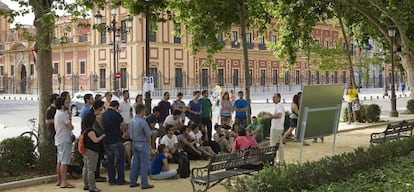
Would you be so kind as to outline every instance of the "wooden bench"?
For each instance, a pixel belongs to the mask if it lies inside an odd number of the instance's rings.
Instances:
[[[239,168],[251,164],[270,163],[268,164],[273,165],[279,144],[275,146],[271,146],[259,148],[253,148],[239,151],[235,153],[224,154],[220,154],[211,158],[206,166],[198,168],[193,168],[191,172],[191,182],[194,192],[206,191],[222,181],[227,178],[240,175],[247,174],[261,170],[259,169],[247,169]]]
[[[405,121],[395,122],[388,124],[385,130],[381,132],[377,133],[372,133],[371,136],[370,143],[384,143],[388,141],[397,140],[405,138],[408,138],[412,136],[414,124],[414,120],[408,120],[410,121]]]

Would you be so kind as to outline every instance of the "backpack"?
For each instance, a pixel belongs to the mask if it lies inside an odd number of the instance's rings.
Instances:
[[[86,148],[84,140],[84,134],[80,134],[78,141],[78,152],[83,155],[85,154],[86,150]]]
[[[184,152],[179,152],[179,156],[178,169],[177,171],[181,179],[182,178],[188,178],[190,175],[190,164],[189,160],[185,154]]]

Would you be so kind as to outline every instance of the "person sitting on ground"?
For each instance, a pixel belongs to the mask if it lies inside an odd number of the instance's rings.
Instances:
[[[263,141],[263,130],[262,126],[258,121],[256,116],[253,116],[251,120],[252,120],[252,123],[247,126],[248,130],[245,131],[249,132],[249,134],[255,138],[258,143],[261,143],[259,142]]]
[[[202,141],[203,136],[200,130],[200,126],[197,124],[192,124],[191,130],[189,134],[189,135],[191,139],[196,141],[195,146],[196,144],[196,148],[202,152],[203,154],[204,155],[208,157],[212,157],[216,154],[215,153],[210,146],[203,146],[203,139]]]
[[[161,144],[158,147],[158,155],[152,160],[151,165],[150,171],[151,179],[156,180],[162,180],[166,179],[173,178],[177,175],[177,170],[175,169],[170,169],[169,166],[168,162],[167,157],[166,157],[170,150],[167,145]],[[164,137],[167,136],[166,134]]]
[[[196,143],[196,141],[192,139],[189,135],[190,131],[190,128],[187,126],[183,126],[180,131],[180,134],[178,138],[179,142],[178,145],[180,150],[181,148],[187,155],[189,160],[197,160],[201,159],[202,152],[195,147]]]
[[[178,163],[179,158],[178,149],[178,139],[176,135],[174,133],[174,129],[172,125],[166,125],[166,135],[163,136],[160,142],[161,145],[166,145],[168,148],[169,149],[168,154],[166,152],[165,155],[170,162]]]
[[[172,114],[168,115],[164,121],[163,126],[165,127],[169,125],[171,125],[174,130],[180,130],[181,127],[184,126],[183,122],[181,120],[181,113],[183,113],[179,110],[174,110]],[[178,131],[177,132],[178,135]]]
[[[229,153],[231,152],[232,148],[229,142],[226,137],[227,137],[227,134],[225,130],[222,130],[222,129],[217,123],[214,127],[216,132],[214,133],[213,137],[214,141],[218,143],[220,147],[220,151],[222,152]]]

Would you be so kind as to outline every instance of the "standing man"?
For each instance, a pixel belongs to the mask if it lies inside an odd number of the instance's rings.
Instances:
[[[124,178],[125,160],[125,149],[123,145],[123,140],[122,135],[125,130],[126,132],[127,126],[122,117],[118,112],[119,102],[117,101],[111,101],[109,107],[102,115],[102,120],[103,124],[104,132],[106,136],[103,141],[106,155],[107,157],[107,163],[108,175],[109,179],[108,181],[110,185],[122,185],[127,183]]]
[[[347,85],[349,86],[348,87],[346,91],[348,107],[348,124],[351,124],[353,117],[354,122],[356,122],[357,121],[356,116],[356,112],[352,109],[352,105],[353,101],[357,96],[358,94],[358,90],[352,86],[352,83],[351,83]]]
[[[127,90],[123,90],[122,94],[123,96],[121,102],[120,100],[119,112],[121,115],[125,123],[128,123],[132,118],[132,110],[131,105],[129,101],[129,91]]]
[[[82,108],[79,115],[81,118],[82,120],[90,110],[91,106],[93,105],[94,99],[93,95],[91,94],[85,94],[84,96],[84,100],[85,104]]]
[[[244,130],[247,126],[247,111],[249,108],[249,103],[243,97],[244,94],[243,91],[239,91],[238,93],[239,99],[237,99],[234,103],[234,110],[236,111],[235,118],[235,122],[238,124],[239,128],[244,128]]]
[[[170,96],[169,92],[165,92],[163,96],[163,98],[158,104],[160,115],[160,123],[162,124],[167,116],[170,114],[171,107],[171,103],[169,102]]]
[[[146,121],[143,118],[145,114],[145,106],[141,104],[138,104],[135,110],[137,114],[134,118],[128,125],[128,132],[132,141],[132,150],[133,154],[131,167],[130,180],[130,187],[136,187],[140,185],[137,183],[138,175],[142,176],[141,177],[141,185],[142,183],[141,189],[149,189],[155,186],[148,184],[148,179],[150,156],[150,150],[152,151],[154,150],[150,148],[151,144],[151,138],[152,132]]]
[[[110,92],[105,92],[104,97],[105,98],[104,101],[105,99],[104,103],[105,101],[104,105],[105,109],[108,109],[109,108],[112,97],[112,93]]]
[[[56,101],[56,105],[57,109],[56,113],[54,117],[54,122],[56,134],[55,137],[55,145],[57,148],[57,164],[56,168],[57,172],[57,183],[56,185],[62,188],[74,188],[75,186],[67,182],[67,165],[69,165],[71,160],[72,148],[72,131],[74,128],[71,122],[70,116],[65,110],[65,98],[58,98]]]
[[[279,145],[276,157],[276,162],[279,163],[284,163],[284,156],[283,145],[282,136],[284,129],[285,111],[282,105],[280,104],[281,96],[278,92],[273,95],[273,103],[275,103],[275,109],[273,113],[271,114],[267,114],[263,117],[268,118],[272,119],[271,120],[270,139],[270,146],[274,146],[278,143],[280,144]]]
[[[212,104],[209,98],[208,97],[209,95],[208,90],[203,90],[202,93],[202,97],[199,101],[201,104],[202,108],[200,118],[201,116],[201,123],[204,130],[207,128],[207,131],[203,134],[207,135],[207,141],[211,141],[212,137]]]

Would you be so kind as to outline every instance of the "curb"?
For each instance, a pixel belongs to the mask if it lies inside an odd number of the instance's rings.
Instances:
[[[16,181],[0,184],[0,191],[4,191],[9,189],[18,188],[36,185],[49,183],[52,182],[56,181],[56,175],[48,175],[50,176],[35,177],[37,178],[28,179],[24,180]]]

